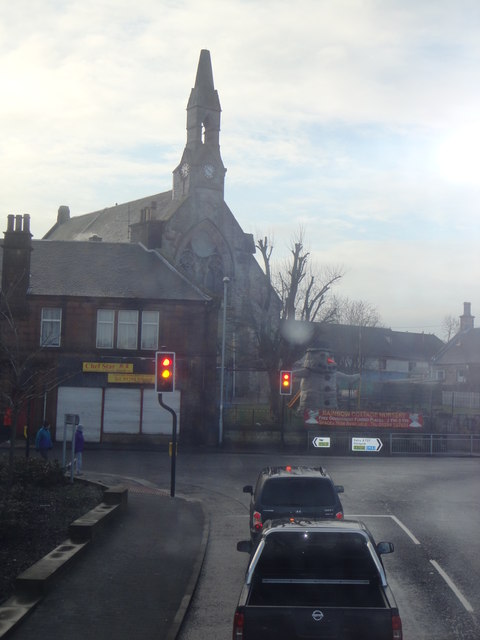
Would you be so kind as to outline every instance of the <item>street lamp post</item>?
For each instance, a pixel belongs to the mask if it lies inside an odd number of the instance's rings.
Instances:
[[[224,277],[223,280],[224,287],[223,302],[223,312],[222,335],[221,365],[220,392],[219,421],[219,433],[218,435],[219,445],[222,445],[223,441],[223,414],[224,392],[224,380],[225,358],[225,349],[226,327],[227,290],[227,286],[230,281],[229,277]]]

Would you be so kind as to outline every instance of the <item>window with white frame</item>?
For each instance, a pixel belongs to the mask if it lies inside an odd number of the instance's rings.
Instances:
[[[111,349],[114,345],[114,331],[115,311],[108,309],[99,309],[97,312],[97,324],[96,347],[99,348]]]
[[[62,310],[59,308],[42,308],[41,315],[41,328],[40,345],[43,347],[59,347],[61,339],[61,328]]]
[[[141,341],[141,349],[148,350],[157,350],[158,346],[159,315],[159,311],[143,311],[142,314]]]
[[[137,349],[138,333],[138,311],[134,310],[119,310],[118,315],[117,349]]]
[[[446,376],[445,374],[445,370],[443,370],[439,369],[441,370],[436,370],[436,379],[440,381],[441,381],[445,380]]]

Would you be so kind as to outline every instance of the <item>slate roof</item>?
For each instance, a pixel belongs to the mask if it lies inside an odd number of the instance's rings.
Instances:
[[[128,242],[130,238],[130,231],[129,226],[140,221],[141,209],[150,208],[153,220],[168,220],[185,200],[172,200],[172,190],[109,207],[97,211],[74,217],[60,224],[56,223],[45,235],[43,239],[54,240],[89,240],[94,234],[110,242]]]
[[[437,354],[434,363],[437,366],[469,364],[480,364],[480,328],[471,328],[459,333]]]
[[[151,299],[190,301],[207,301],[212,299],[190,282],[157,252],[148,250],[140,244],[124,243],[84,242],[40,240],[33,240],[32,245],[29,294],[36,295],[105,297],[112,298]]]
[[[432,334],[416,333],[394,331],[388,328],[374,327],[362,327],[350,325],[328,324],[319,324],[316,333],[315,343],[310,346],[321,346],[322,342],[330,347],[334,354],[346,354],[359,353],[359,348],[363,357],[377,357],[417,361],[422,360],[428,361],[445,345],[438,337]]]

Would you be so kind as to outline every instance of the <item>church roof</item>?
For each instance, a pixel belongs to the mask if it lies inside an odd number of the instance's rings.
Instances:
[[[130,238],[130,225],[140,222],[142,210],[149,209],[152,220],[168,220],[185,200],[172,200],[172,190],[165,192],[105,208],[86,214],[70,218],[62,222],[58,222],[45,234],[44,239],[51,240],[80,240],[85,241],[97,236],[110,242],[128,242]]]
[[[32,245],[29,295],[75,296],[87,296],[107,298],[117,298],[192,301],[207,301],[211,299],[178,272],[165,258],[155,251],[146,250],[141,244],[129,243],[78,242],[39,240],[33,240]]]

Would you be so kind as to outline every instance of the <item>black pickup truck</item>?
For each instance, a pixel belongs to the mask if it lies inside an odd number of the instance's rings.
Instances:
[[[381,554],[393,552],[393,544],[388,542],[375,543],[371,534],[362,522],[354,520],[332,521],[275,521],[267,522],[257,547],[250,540],[237,543],[237,550],[253,553],[246,572],[246,577],[234,617],[233,640],[293,640],[297,639],[402,640],[402,625],[395,599],[388,585]]]

